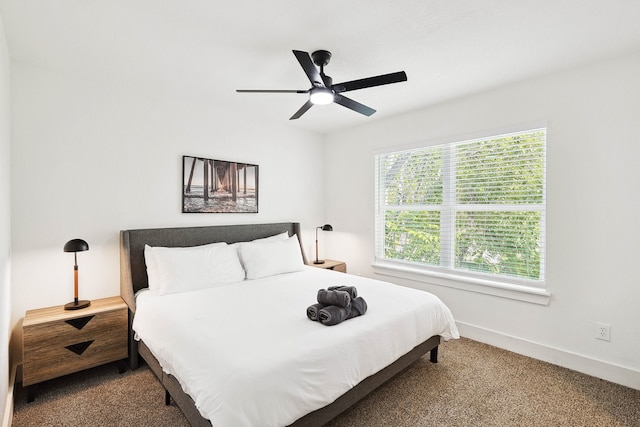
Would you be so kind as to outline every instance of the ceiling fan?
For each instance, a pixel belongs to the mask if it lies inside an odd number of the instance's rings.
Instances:
[[[328,65],[331,58],[331,52],[324,50],[315,51],[310,55],[305,51],[292,50],[295,56],[312,84],[311,88],[307,90],[235,90],[240,93],[300,93],[309,94],[309,99],[289,120],[293,120],[299,118],[314,105],[325,105],[334,102],[368,117],[377,111],[342,95],[344,92],[405,81],[407,81],[407,74],[403,71],[334,84],[332,78],[324,73],[324,66]]]

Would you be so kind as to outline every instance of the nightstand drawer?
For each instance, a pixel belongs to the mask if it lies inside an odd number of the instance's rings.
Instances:
[[[340,263],[331,268],[331,269],[335,271],[346,273],[346,263]]]
[[[128,356],[127,340],[128,316],[126,305],[120,304],[106,311],[97,303],[92,311],[90,307],[72,315],[68,312],[63,312],[62,316],[55,316],[47,320],[27,321],[23,328],[24,339],[23,352],[23,385],[27,386],[113,361],[124,359]]]
[[[35,350],[52,346],[63,346],[87,339],[93,339],[100,335],[110,335],[109,330],[115,326],[122,325],[122,317],[127,314],[121,310],[93,315],[84,316],[66,320],[60,320],[31,326],[24,328],[24,338],[25,350]]]

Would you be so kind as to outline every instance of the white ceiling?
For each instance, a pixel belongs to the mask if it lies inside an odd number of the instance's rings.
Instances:
[[[640,1],[636,0],[364,0],[311,2],[304,0],[235,0],[226,2],[210,0],[0,0],[0,8],[12,60],[72,73],[89,74],[98,80],[113,79],[125,87],[154,92],[162,97],[183,97],[193,102],[218,104],[245,111],[247,121],[273,120],[311,131],[323,133],[380,119],[500,85],[611,56],[640,49]],[[314,107],[296,122],[287,120],[306,100],[306,94],[237,94],[234,89],[308,89],[311,85],[290,50],[327,49],[334,55],[325,72],[338,82],[403,70],[408,74],[407,82],[349,92],[347,96],[379,111],[369,118],[335,104]]]

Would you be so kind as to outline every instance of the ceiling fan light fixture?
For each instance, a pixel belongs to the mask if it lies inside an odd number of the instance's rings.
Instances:
[[[311,90],[309,101],[315,105],[326,105],[332,103],[334,100],[334,95],[331,89],[325,88],[315,88]]]

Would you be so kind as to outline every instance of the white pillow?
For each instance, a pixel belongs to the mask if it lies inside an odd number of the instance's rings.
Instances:
[[[175,250],[196,250],[210,247],[227,245],[227,242],[218,242],[214,243],[190,247],[152,247],[145,243],[144,252],[144,257],[147,270],[148,284],[150,290],[158,290],[159,278],[159,274],[154,251]]]
[[[288,231],[287,233],[286,231],[279,234],[274,235],[263,238],[260,238],[249,241],[245,241],[233,243],[232,245],[236,246],[240,246],[253,243],[262,242],[277,241],[281,241],[289,239]]]
[[[145,259],[147,263],[147,273],[149,281],[149,289],[161,295],[172,293],[190,291],[228,283],[238,282],[244,280],[245,274],[238,257],[237,248],[223,243],[213,244],[193,247],[179,248],[151,247],[145,244]]]
[[[298,271],[302,270],[304,265],[298,239],[296,235],[284,240],[262,240],[251,242],[245,242],[239,246],[239,255],[246,272],[247,279],[257,279],[283,273]]]

